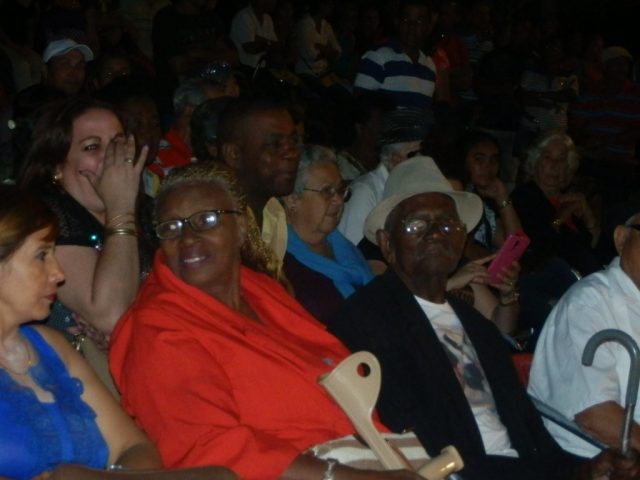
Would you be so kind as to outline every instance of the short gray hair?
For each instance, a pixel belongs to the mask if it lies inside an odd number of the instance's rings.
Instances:
[[[526,153],[524,168],[524,178],[526,182],[533,178],[536,166],[544,151],[550,144],[556,141],[561,141],[568,149],[567,159],[570,178],[574,175],[579,166],[579,155],[572,138],[561,130],[553,129],[545,132],[535,140]]]
[[[304,145],[301,150],[300,158],[299,162],[294,186],[293,193],[301,193],[305,186],[307,179],[307,173],[310,168],[316,165],[329,162],[336,164],[336,156],[333,150],[325,146],[319,145]]]
[[[196,107],[209,98],[207,95],[207,90],[211,87],[211,83],[205,79],[197,78],[189,79],[181,83],[174,92],[173,99],[173,105],[176,116],[182,114],[189,105]]]

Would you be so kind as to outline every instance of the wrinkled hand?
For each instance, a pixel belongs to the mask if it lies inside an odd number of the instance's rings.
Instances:
[[[584,194],[580,193],[568,193],[560,196],[561,205],[558,217],[565,221],[572,215],[582,219],[583,222],[588,226],[596,226],[596,221],[595,216]]]
[[[148,150],[147,146],[143,147],[137,159],[136,154],[135,141],[132,135],[127,136],[116,136],[107,147],[102,170],[98,175],[93,172],[87,171],[80,172],[90,183],[103,202],[107,211],[113,215],[134,212],[139,187],[141,171],[144,167]]]
[[[638,453],[632,450],[627,457],[623,457],[617,452],[608,448],[589,461],[583,464],[575,476],[573,480],[630,480],[638,478],[640,474],[640,465],[638,461]]]
[[[447,282],[447,291],[460,289],[463,288],[471,283],[486,284],[489,282],[489,276],[485,265],[495,257],[495,255],[492,255],[469,262],[460,268],[451,276]]]

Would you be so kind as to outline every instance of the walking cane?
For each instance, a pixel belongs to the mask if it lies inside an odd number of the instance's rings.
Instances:
[[[381,370],[377,358],[371,353],[363,351],[350,355],[331,371],[320,376],[317,381],[325,389],[344,411],[359,434],[386,469],[403,469],[414,470],[409,463],[400,452],[391,447],[377,430],[372,421],[372,415],[379,393],[381,382]],[[454,472],[461,470],[464,464],[457,450],[452,446],[446,446],[440,455],[429,460],[425,465],[418,469],[417,473],[427,480],[442,480]]]
[[[640,378],[640,350],[637,344],[630,335],[624,332],[616,329],[605,329],[593,335],[586,344],[582,357],[582,363],[587,366],[592,365],[594,358],[595,352],[602,343],[610,341],[616,342],[625,347],[630,356],[630,367],[626,392],[624,421],[621,433],[620,448],[620,452],[624,457],[628,453],[630,441],[631,429],[631,425],[633,420]]]

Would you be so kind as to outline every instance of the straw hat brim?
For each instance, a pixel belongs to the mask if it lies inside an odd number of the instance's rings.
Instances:
[[[441,193],[450,197],[455,203],[457,211],[461,221],[466,227],[467,231],[471,231],[481,219],[483,212],[483,203],[479,196],[470,192],[435,190],[426,191],[422,189],[419,191],[411,191],[393,195],[383,200],[370,212],[365,221],[364,230],[364,235],[368,240],[377,245],[376,234],[377,231],[384,228],[384,224],[388,216],[395,207],[403,201],[416,195],[427,193]]]

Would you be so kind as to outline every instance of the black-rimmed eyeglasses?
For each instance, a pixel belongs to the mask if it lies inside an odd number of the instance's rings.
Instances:
[[[185,224],[188,224],[191,229],[195,232],[205,231],[214,228],[218,223],[220,214],[231,214],[240,215],[240,212],[236,210],[214,209],[195,213],[187,218],[181,219],[174,219],[165,221],[157,224],[154,229],[156,234],[160,240],[170,240],[179,238],[182,234],[183,229]]]

